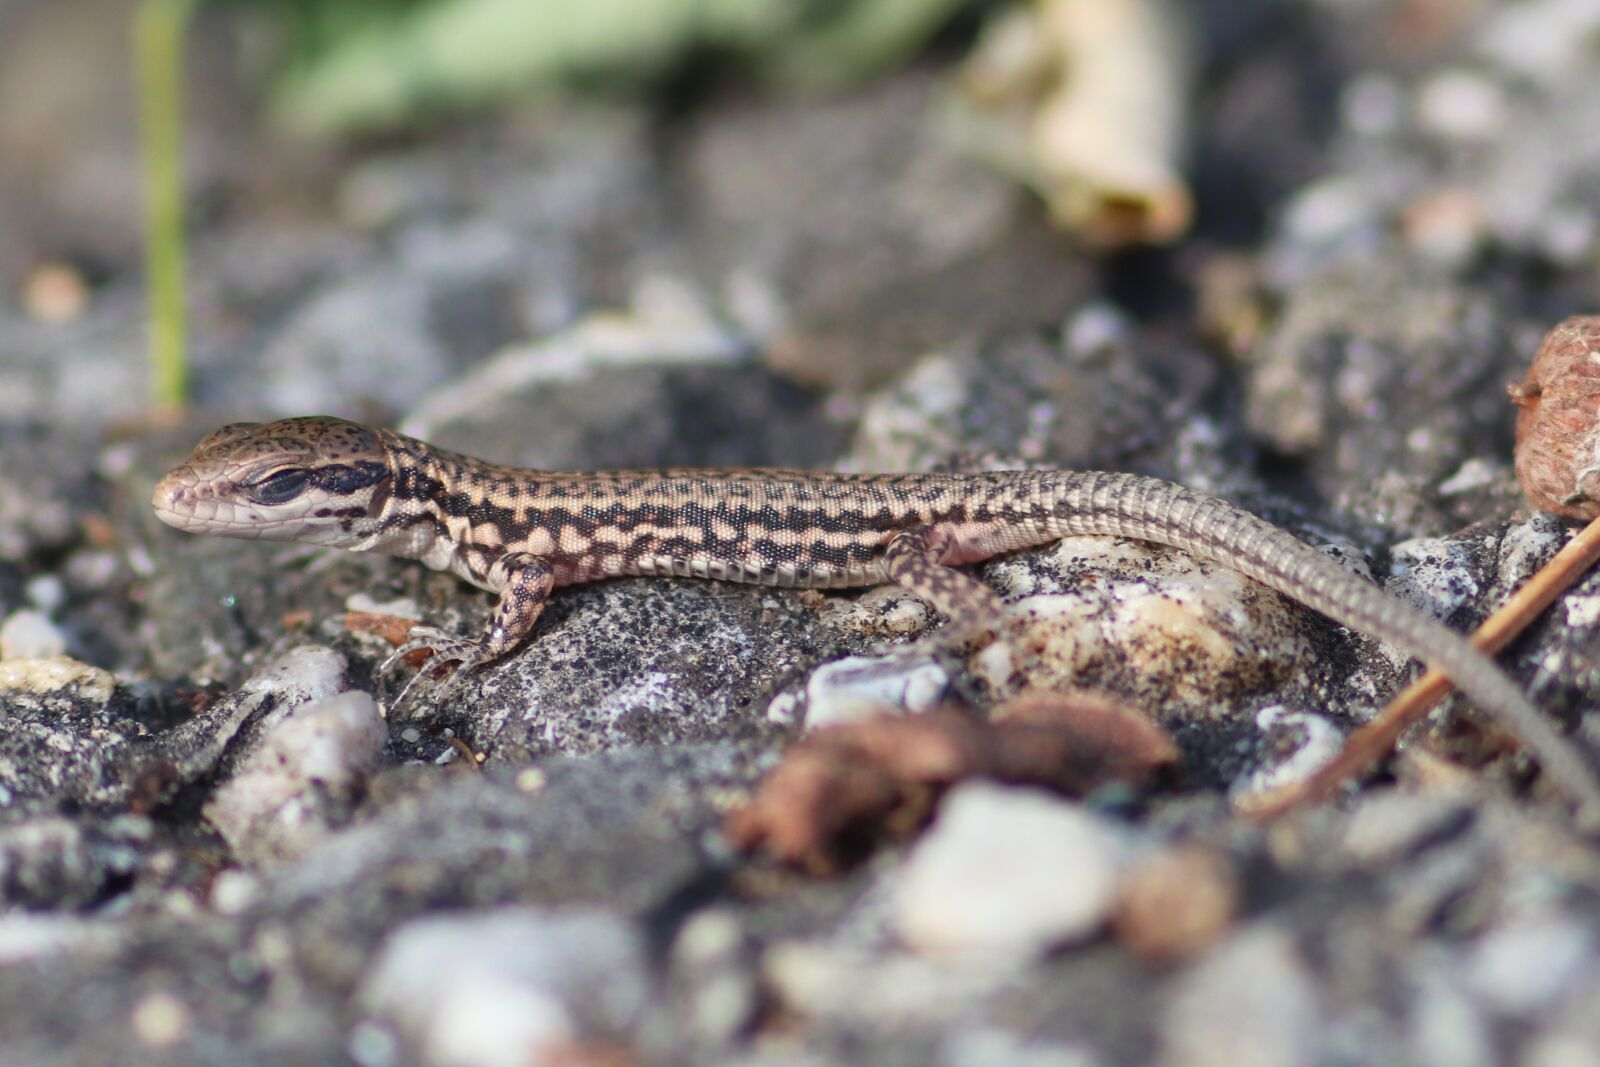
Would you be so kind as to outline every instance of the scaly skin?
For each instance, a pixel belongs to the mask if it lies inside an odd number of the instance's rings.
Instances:
[[[455,662],[462,672],[506,654],[528,636],[554,587],[625,575],[701,577],[788,587],[831,588],[897,582],[964,626],[993,627],[1001,618],[1000,600],[988,587],[952,567],[1072,535],[1114,535],[1161,543],[1227,566],[1358,631],[1377,637],[1438,669],[1511,731],[1578,800],[1600,812],[1600,787],[1591,768],[1496,666],[1442,624],[1358,577],[1286,532],[1236,507],[1170,483],[1128,474],[1058,471],[859,475],[771,469],[550,472],[494,465],[388,431],[327,417],[227,426],[202,440],[189,460],[163,477],[152,500],[160,519],[187,532],[324,545],[415,558],[501,596],[486,632],[467,641],[419,627],[397,653],[430,649],[430,664]]]

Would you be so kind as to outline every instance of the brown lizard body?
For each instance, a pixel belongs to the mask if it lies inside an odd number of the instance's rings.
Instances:
[[[507,654],[529,635],[553,587],[627,575],[703,577],[787,587],[833,588],[895,582],[964,626],[998,626],[1003,609],[993,590],[953,567],[1073,535],[1112,535],[1156,542],[1223,564],[1356,630],[1385,640],[1443,672],[1533,751],[1548,772],[1585,803],[1600,810],[1600,786],[1586,763],[1501,670],[1447,627],[1350,572],[1290,534],[1221,500],[1155,479],[1120,473],[1022,470],[967,474],[848,474],[770,469],[549,472],[496,465],[442,450],[397,433],[330,418],[316,417],[227,426],[202,440],[189,460],[161,479],[152,502],[162,521],[191,532],[326,545],[418,559],[501,596],[486,632],[467,640],[419,627],[400,652],[429,649],[434,663],[456,662],[460,672]]]

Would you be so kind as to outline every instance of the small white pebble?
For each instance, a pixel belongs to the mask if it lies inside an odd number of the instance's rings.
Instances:
[[[99,454],[97,471],[109,479],[116,479],[131,472],[139,459],[140,451],[132,442],[120,442],[108,446]]]
[[[259,879],[246,871],[231,869],[220,872],[214,880],[211,888],[210,903],[213,910],[222,915],[233,916],[241,914],[251,906],[258,897],[261,888]]]
[[[889,713],[926,711],[938,703],[948,686],[949,676],[944,667],[922,653],[897,652],[877,657],[848,657],[817,669],[806,684],[806,728],[811,729],[821,726],[865,721]]]
[[[1438,485],[1438,491],[1441,495],[1449,496],[1467,492],[1492,485],[1500,472],[1500,468],[1482,457],[1474,457],[1467,460],[1451,475]]]
[[[1483,1001],[1503,1015],[1532,1021],[1560,1004],[1564,998],[1580,987],[1595,967],[1593,953],[1597,940],[1593,927],[1577,918],[1554,914],[1518,918],[1491,929],[1475,947],[1465,970],[1469,987]]]
[[[1236,802],[1271,792],[1291,784],[1305,780],[1332,760],[1343,747],[1343,734],[1329,719],[1315,713],[1293,709],[1283,705],[1274,705],[1263,709],[1257,714],[1256,725],[1264,734],[1273,731],[1300,730],[1303,737],[1302,743],[1291,752],[1264,766],[1250,768],[1231,783],[1229,793]]]
[[[363,591],[352,594],[346,598],[345,606],[348,611],[392,616],[416,620],[422,620],[422,613],[413,599],[404,597],[386,601],[378,601]]]
[[[0,659],[8,660],[42,658],[64,655],[66,648],[65,635],[41,612],[24,609],[12,613],[0,627]]]
[[[1347,176],[1334,176],[1316,181],[1305,186],[1288,202],[1283,214],[1283,226],[1288,237],[1299,242],[1328,242],[1343,237],[1373,220],[1374,212],[1370,191],[1362,182]]]
[[[138,545],[130,545],[126,553],[126,560],[131,571],[139,577],[149,577],[155,574],[158,569],[156,562],[147,549]]]
[[[1161,1035],[1163,1050],[1159,1062],[1184,1067],[1309,1067],[1322,1061],[1317,1043],[1329,1010],[1321,1003],[1319,987],[1290,933],[1263,921],[1224,940],[1176,979],[1166,995]]]
[[[30,603],[40,611],[47,614],[58,610],[64,604],[66,597],[65,586],[59,577],[53,574],[43,574],[30,579],[24,587],[25,594]]]
[[[98,590],[108,586],[113,580],[121,567],[121,558],[110,550],[81,549],[69,555],[64,568],[67,579],[78,587]]]
[[[1065,324],[1063,330],[1063,347],[1075,357],[1093,356],[1126,339],[1130,331],[1126,315],[1113,305],[1106,303],[1092,303],[1072,315]]]
[[[1422,980],[1411,979],[1417,986],[1409,1012],[1410,1047],[1418,1064],[1447,1064],[1460,1067],[1489,1067],[1496,1062],[1489,1018],[1460,988],[1455,975],[1430,973],[1424,970]]]
[[[272,692],[284,703],[308,702],[330,697],[342,691],[347,662],[343,655],[330,648],[307,645],[290,650],[246,681],[242,688],[249,692]]]
[[[265,863],[296,857],[331,831],[318,800],[326,793],[351,791],[376,767],[387,733],[371,695],[353,689],[301,705],[269,727],[254,749],[242,760],[235,775],[217,788],[204,814],[234,849],[249,862]]]
[[[1561,605],[1565,612],[1565,620],[1568,627],[1575,630],[1593,628],[1600,620],[1600,595],[1571,593],[1562,599]]]
[[[361,1067],[392,1067],[401,1062],[399,1043],[395,1034],[385,1026],[369,1020],[360,1022],[351,1028],[346,1044],[345,1049],[350,1058]]]
[[[643,936],[625,919],[586,908],[547,912],[530,908],[510,908],[472,913],[445,913],[410,920],[391,933],[369,964],[356,1000],[371,1016],[385,1019],[406,1033],[422,1054],[421,1061],[439,1067],[518,1067],[547,1062],[542,1050],[572,1041],[585,1032],[623,1030],[635,1024],[649,999],[648,967]]]
[[[147,995],[134,1007],[132,1015],[132,1028],[138,1040],[149,1048],[168,1048],[183,1040],[188,1034],[191,1026],[189,1010],[182,1000],[169,993],[160,992]]]
[[[799,694],[792,692],[788,692],[777,695],[769,702],[766,713],[768,721],[784,725],[793,725],[798,719],[802,706]]]
[[[1488,140],[1502,130],[1506,123],[1507,109],[1503,93],[1499,86],[1484,76],[1471,71],[1456,69],[1441,72],[1430,78],[1419,88],[1416,99],[1417,123],[1422,130],[1437,137],[1459,142]]]

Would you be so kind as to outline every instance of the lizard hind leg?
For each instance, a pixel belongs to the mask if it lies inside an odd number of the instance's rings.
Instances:
[[[1005,616],[1004,604],[998,594],[974,578],[945,564],[952,546],[952,535],[938,527],[920,527],[900,532],[891,539],[884,552],[883,567],[887,578],[928,602],[951,620],[952,626],[979,631],[998,627]]]

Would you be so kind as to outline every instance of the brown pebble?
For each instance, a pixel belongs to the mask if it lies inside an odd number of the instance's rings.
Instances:
[[[34,267],[23,281],[21,303],[27,314],[40,321],[50,323],[64,323],[80,318],[89,303],[89,286],[81,271],[69,264],[57,262],[46,262]]]
[[[1600,316],[1573,316],[1550,331],[1540,345],[1525,380],[1508,388],[1512,399],[1518,407],[1515,459],[1516,474],[1526,497],[1535,507],[1568,518],[1587,521],[1600,516],[1600,405]]]
[[[1138,861],[1124,877],[1112,923],[1116,938],[1132,955],[1152,963],[1169,964],[1188,959],[1213,943],[1231,924],[1239,908],[1239,879],[1231,861],[1225,855],[1204,846],[1188,844],[1165,849]]]

